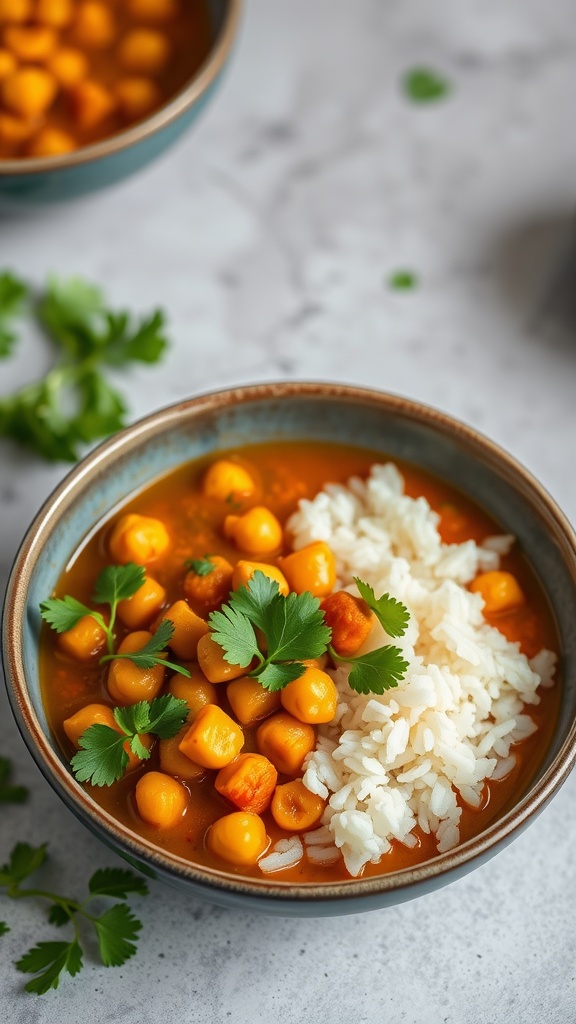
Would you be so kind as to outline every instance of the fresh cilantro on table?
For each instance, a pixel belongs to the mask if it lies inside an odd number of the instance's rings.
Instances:
[[[398,684],[409,667],[400,649],[389,645],[359,657],[340,657],[330,645],[331,629],[326,623],[319,601],[309,593],[281,595],[277,583],[257,570],[248,583],[231,594],[229,603],[209,616],[213,639],[221,647],[228,662],[250,669],[246,674],[258,679],[264,688],[275,691],[281,689],[305,671],[302,661],[319,657],[328,651],[333,659],[353,666],[349,677],[350,688],[363,693],[379,693]],[[373,589],[356,578],[361,594],[391,637],[402,636],[406,629],[409,614],[404,605],[387,595],[376,598]],[[265,653],[261,650],[256,630],[263,633]]]
[[[0,399],[0,434],[24,445],[49,460],[74,461],[78,456],[80,445],[92,442],[118,430],[125,425],[126,407],[122,396],[109,382],[103,371],[112,368],[121,368],[134,361],[152,364],[161,358],[167,345],[164,329],[164,315],[159,309],[136,323],[130,313],[110,311],[99,288],[76,278],[62,280],[52,276],[38,301],[31,306],[36,319],[56,351],[56,363],[44,378]],[[10,326],[26,295],[26,287],[6,271],[0,278],[0,355],[8,355],[17,340]]]
[[[17,339],[12,323],[22,314],[28,291],[26,284],[9,271],[2,271],[0,275],[0,359],[10,355]]]
[[[48,916],[49,922],[58,927],[73,926],[73,937],[68,941],[39,942],[20,958],[16,965],[21,972],[36,975],[25,986],[25,991],[40,995],[58,987],[61,977],[66,973],[74,977],[83,967],[80,927],[82,923],[90,924],[95,930],[101,961],[105,966],[120,966],[136,952],[136,942],[142,925],[125,902],[116,903],[98,915],[87,909],[91,901],[105,897],[122,901],[131,894],[146,895],[148,891],[145,881],[129,870],[112,868],[97,870],[89,880],[87,897],[82,901],[43,889],[23,887],[22,883],[45,863],[47,856],[46,843],[35,848],[26,843],[17,843],[12,850],[7,864],[0,868],[0,889],[4,889],[7,897],[12,899],[37,898],[49,901]],[[0,921],[0,935],[9,927]]]
[[[404,91],[408,98],[417,103],[426,103],[444,98],[450,91],[451,87],[449,81],[430,68],[424,67],[416,67],[407,72],[403,79],[403,85]]]
[[[0,802],[7,803],[22,803],[27,799],[28,791],[25,787],[11,784],[12,768],[10,761],[4,757],[0,757]]]
[[[189,559],[184,562],[186,568],[193,571],[197,575],[203,577],[212,573],[216,567],[214,563],[210,559],[207,554],[203,559]]]
[[[140,739],[141,735],[153,734],[162,739],[175,736],[185,723],[189,712],[188,703],[169,694],[147,701],[141,701],[133,705],[115,708],[113,714],[119,730],[100,724],[91,725],[79,739],[79,750],[70,761],[76,778],[81,782],[88,782],[95,786],[110,786],[122,776],[129,762],[129,757],[125,749],[127,740],[132,753],[143,759],[149,759],[150,753]]]

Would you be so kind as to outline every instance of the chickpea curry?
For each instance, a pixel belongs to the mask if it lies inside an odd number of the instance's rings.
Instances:
[[[181,88],[203,62],[209,52],[212,36],[210,12],[204,0],[71,0],[0,0],[0,158],[59,156],[113,135],[150,115]]]
[[[86,783],[93,798],[137,834],[190,861],[254,877],[263,877],[258,861],[282,839],[319,830],[327,803],[302,781],[306,759],[316,746],[318,733],[337,714],[338,696],[332,669],[339,663],[353,664],[358,692],[366,692],[362,650],[377,615],[391,638],[402,635],[409,615],[403,605],[358,581],[360,597],[336,588],[338,565],[329,544],[318,540],[294,550],[285,523],[302,498],[312,498],[326,484],[365,476],[378,457],[365,450],[325,443],[283,443],[247,447],[196,461],[155,482],[102,524],[73,558],[52,596],[41,606],[46,620],[41,642],[41,674],[44,700],[51,726],[78,779]],[[521,554],[513,551],[504,557],[501,570],[479,573],[468,588],[483,595],[485,617],[530,657],[543,647],[558,648],[554,625],[540,587]],[[467,839],[487,826],[530,780],[544,756],[553,728],[559,700],[558,687],[546,690],[530,712],[539,730],[518,745],[517,766],[503,781],[487,781],[481,808],[462,807],[462,839]],[[440,516],[440,532],[444,542],[480,541],[498,531],[490,517],[453,488],[408,465],[402,465],[407,495],[423,495]],[[418,831],[414,847],[395,842],[380,864],[367,864],[365,875],[397,870],[428,859],[437,853],[430,836]],[[321,865],[306,858],[274,875],[282,881],[333,881],[349,877],[341,858]],[[398,684],[406,665],[392,643],[372,654],[382,655],[382,689]]]

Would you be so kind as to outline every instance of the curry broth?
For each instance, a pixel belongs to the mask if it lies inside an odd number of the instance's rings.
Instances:
[[[185,560],[218,553],[234,564],[243,556],[233,544],[222,537],[222,522],[232,508],[206,498],[199,492],[202,475],[214,458],[214,454],[179,468],[136,495],[95,531],[72,559],[59,581],[55,596],[70,594],[89,605],[95,577],[110,561],[106,543],[118,515],[134,512],[159,518],[169,525],[172,549],[153,569],[154,577],[167,589],[167,605],[181,597]],[[302,498],[311,498],[328,482],[345,483],[351,475],[366,477],[373,462],[386,460],[382,455],[361,449],[327,443],[285,442],[250,446],[229,453],[257,470],[257,494],[241,504],[243,509],[263,501],[284,523]],[[204,836],[211,822],[234,808],[212,788],[215,771],[206,771],[201,780],[185,784],[191,795],[189,807],[176,828],[160,831],[143,822],[136,811],[133,794],[135,785],[143,771],[159,767],[154,749],[150,760],[109,788],[88,787],[93,799],[137,834],[186,859],[241,875],[263,877],[259,867],[237,867],[215,859],[205,847]],[[62,729],[62,722],[90,701],[114,705],[106,689],[106,669],[77,663],[58,652],[54,633],[44,625],[41,642],[41,677],[43,698],[52,729],[67,758],[75,752]],[[504,780],[485,784],[485,799],[480,810],[464,805],[460,828],[462,842],[483,831],[531,781],[549,747],[559,708],[560,688],[559,684],[541,691],[541,704],[526,709],[538,726],[538,732],[513,748],[518,758],[514,769]],[[440,531],[445,542],[480,541],[501,530],[493,520],[456,489],[410,465],[399,463],[410,497],[422,495],[441,516]],[[530,657],[543,647],[558,651],[558,641],[552,617],[539,584],[523,556],[514,550],[502,560],[502,567],[515,574],[528,598],[525,606],[510,614],[487,618]],[[396,841],[378,865],[367,864],[363,875],[376,875],[412,866],[437,855],[434,838],[417,831],[418,844],[411,850]],[[331,866],[310,864],[305,860],[270,877],[279,881],[312,882],[341,880],[350,877],[341,861]],[[272,844],[289,834],[277,826],[269,811],[262,815]],[[245,729],[245,752],[255,751],[255,727]],[[220,705],[230,714],[224,685],[219,684]],[[120,639],[128,631],[119,626]]]

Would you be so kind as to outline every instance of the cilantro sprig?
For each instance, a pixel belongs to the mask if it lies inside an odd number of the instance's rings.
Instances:
[[[141,701],[133,705],[114,708],[113,713],[118,729],[101,724],[91,725],[79,739],[79,750],[70,760],[76,779],[99,787],[111,785],[123,775],[129,762],[129,756],[125,748],[127,744],[134,754],[144,760],[150,758],[150,752],[142,742],[140,737],[145,734],[153,734],[162,739],[175,736],[185,723],[189,712],[188,702],[168,694],[147,701]]]
[[[340,657],[330,645],[331,629],[326,623],[319,600],[308,593],[280,595],[278,583],[257,570],[248,583],[231,594],[229,603],[209,616],[213,639],[221,647],[228,662],[251,670],[246,674],[258,679],[263,687],[272,691],[281,689],[304,672],[303,660],[318,658],[328,650],[333,660],[352,665],[348,681],[351,688],[360,693],[380,693],[398,685],[409,667],[399,648],[389,645],[357,657]],[[405,633],[409,616],[405,606],[386,594],[377,599],[370,586],[355,578],[360,593],[391,637],[399,637]],[[260,644],[256,630],[264,635],[264,644]]]
[[[126,869],[109,868],[97,870],[91,877],[88,884],[88,895],[82,901],[40,888],[23,886],[24,882],[44,865],[47,858],[47,845],[33,847],[26,843],[17,843],[12,849],[8,863],[0,868],[0,887],[9,899],[35,898],[49,901],[48,921],[57,927],[72,926],[72,936],[69,940],[39,942],[21,957],[16,966],[19,971],[35,976],[25,985],[25,991],[40,995],[57,988],[63,975],[77,976],[83,966],[83,955],[81,927],[86,924],[94,928],[101,961],[106,966],[121,966],[138,950],[136,944],[142,925],[126,902],[116,902],[101,913],[93,913],[90,903],[105,898],[124,901],[130,894],[146,895],[148,891],[145,881]],[[10,930],[5,923],[0,922],[0,935]]]
[[[104,371],[124,367],[133,362],[152,364],[161,360],[167,346],[164,315],[160,309],[137,321],[127,312],[110,310],[100,289],[78,278],[64,279],[50,277],[43,292],[27,306],[56,352],[56,363],[44,377],[0,399],[0,435],[10,438],[52,461],[76,461],[81,446],[113,433],[125,425],[126,407],[123,397],[108,381]],[[10,355],[18,341],[12,323],[23,309],[28,290],[27,285],[6,270],[0,277],[0,357]]]
[[[160,664],[188,677],[190,673],[186,668],[165,659],[163,652],[174,632],[174,625],[168,620],[163,620],[150,640],[138,652],[120,653],[114,651],[115,638],[114,629],[119,602],[133,596],[145,582],[145,568],[132,562],[125,565],[112,565],[105,567],[97,577],[92,598],[95,603],[109,605],[108,620],[99,612],[91,608],[69,595],[62,598],[49,598],[40,604],[41,617],[59,634],[72,629],[84,616],[91,616],[105,632],[108,652],[100,658],[100,663],[119,658],[129,659],[140,668],[148,669]]]
[[[203,577],[208,575],[215,571],[216,567],[213,561],[212,562],[207,554],[203,559],[187,559],[184,564],[186,568],[193,571],[197,575]]]

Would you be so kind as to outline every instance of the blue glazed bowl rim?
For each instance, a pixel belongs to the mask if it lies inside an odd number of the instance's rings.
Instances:
[[[243,0],[226,0],[226,9],[221,27],[214,40],[207,57],[180,91],[150,116],[131,127],[116,133],[100,141],[59,156],[10,159],[0,159],[0,178],[18,176],[27,177],[79,166],[105,158],[122,151],[149,138],[179,118],[205,94],[223,69],[237,33]]]
[[[190,882],[190,889],[215,897],[228,893],[237,904],[245,898],[282,912],[282,904],[324,904],[335,907],[349,900],[355,910],[382,905],[394,894],[398,901],[444,884],[492,856],[525,828],[566,780],[576,762],[576,720],[572,721],[562,744],[551,763],[516,804],[478,836],[415,867],[371,877],[328,883],[297,883],[240,877],[220,870],[192,864],[139,837],[93,801],[64,766],[38,720],[28,689],[22,657],[23,628],[28,586],[35,561],[60,517],[99,477],[151,439],[199,419],[240,405],[301,399],[369,406],[405,421],[415,422],[457,442],[467,455],[502,473],[543,521],[560,549],[576,594],[576,534],[560,509],[542,485],[511,455],[471,427],[434,408],[394,394],[338,383],[293,381],[252,385],[204,394],[156,411],[105,441],[73,468],[42,506],[26,534],[12,569],[5,597],[2,628],[4,666],[9,699],[22,736],[42,773],[73,813],[106,843],[171,882]]]

